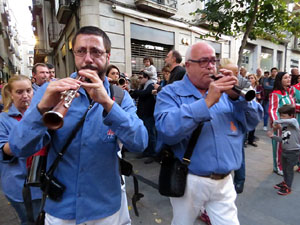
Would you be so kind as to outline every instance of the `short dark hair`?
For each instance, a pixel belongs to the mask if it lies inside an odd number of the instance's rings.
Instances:
[[[172,55],[175,59],[176,61],[177,64],[178,62],[178,64],[182,62],[182,57],[180,53],[176,50],[172,50]]]
[[[46,64],[42,63],[37,63],[33,66],[32,70],[33,71],[31,72],[36,74],[37,70],[37,67],[41,66],[42,67],[47,67],[48,68]]]
[[[151,79],[150,78],[150,76],[144,72],[142,72],[141,75],[145,78]]]
[[[150,65],[153,65],[153,61],[152,57],[144,57],[143,62],[146,62],[144,61],[149,60],[150,61]]]
[[[277,67],[273,67],[270,71],[272,72],[273,70],[277,70],[278,71]]]
[[[49,69],[53,69],[54,67],[54,65],[49,63],[46,63],[46,65],[48,68]]]
[[[109,38],[105,32],[97,27],[91,26],[84,26],[79,29],[75,35],[72,41],[72,47],[73,49],[76,43],[76,39],[78,35],[83,34],[90,35],[94,35],[99,36],[103,38],[104,48],[105,46],[106,53],[110,53],[111,51],[111,42]]]
[[[290,116],[296,115],[294,114],[296,113],[295,106],[290,104],[288,104],[281,106],[278,110],[279,114],[288,114]]]
[[[264,71],[264,74],[268,74],[269,76],[270,72],[268,71]]]

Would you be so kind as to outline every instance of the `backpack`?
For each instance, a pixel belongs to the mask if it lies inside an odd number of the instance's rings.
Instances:
[[[128,177],[131,176],[132,176],[134,184],[134,193],[132,197],[132,203],[134,210],[136,216],[139,216],[138,210],[137,209],[136,202],[145,196],[141,193],[139,193],[139,190],[138,181],[134,173],[132,164],[124,159],[119,157],[120,175],[124,175]],[[123,89],[115,85],[110,84],[109,88],[110,88],[111,97],[120,107],[125,94]],[[121,183],[123,184],[124,182],[121,176]]]

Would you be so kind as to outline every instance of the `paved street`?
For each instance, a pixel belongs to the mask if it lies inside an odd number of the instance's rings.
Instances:
[[[299,225],[300,215],[299,217],[300,199],[300,174],[296,172],[294,181],[292,194],[285,196],[279,196],[273,188],[273,185],[281,181],[282,177],[272,173],[272,158],[270,141],[266,136],[260,125],[257,129],[256,136],[260,137],[257,148],[248,146],[245,150],[247,175],[244,192],[238,196],[236,203],[239,211],[239,217],[241,225]],[[140,216],[136,217],[133,211],[131,201],[131,197],[133,193],[133,185],[132,178],[127,178],[127,190],[129,203],[129,207],[132,219],[132,225],[153,225],[158,224],[165,225],[169,225],[172,217],[171,207],[168,198],[160,196],[157,190],[151,186],[140,181],[139,184],[140,190],[145,196],[137,203]],[[136,159],[135,154],[127,153],[126,158],[130,160],[134,165],[135,172],[140,176],[144,177],[154,183],[157,183],[157,178],[159,170],[159,163],[154,163],[145,165],[142,159]],[[0,195],[0,225],[17,225],[17,218],[13,210],[11,209],[3,195]],[[194,225],[202,225],[202,221],[197,221]]]
[[[243,194],[238,195],[236,203],[238,208],[239,218],[241,225],[299,225],[300,217],[299,213],[300,201],[300,173],[295,173],[292,194],[285,196],[279,196],[273,186],[273,185],[282,181],[282,177],[272,173],[272,157],[271,142],[262,129],[261,123],[257,128],[256,135],[260,138],[257,148],[249,146],[245,149],[246,161],[246,182]],[[168,198],[160,196],[157,190],[139,181],[140,187],[140,191],[146,195],[139,201],[138,206],[140,217],[136,217],[131,209],[130,211],[132,216],[133,225],[143,224],[144,225],[152,225],[157,224],[166,225],[170,225],[172,214],[170,203]],[[133,154],[128,154],[126,157],[133,163],[136,173],[156,183],[159,170],[159,166],[156,162],[146,166],[141,159],[135,159]],[[127,179],[127,192],[129,197],[132,196],[133,190],[131,178]],[[196,221],[195,225],[205,224],[200,221]]]
[[[0,189],[0,225],[19,225],[18,218],[16,213],[12,207],[9,204],[7,200],[3,194],[1,188]]]

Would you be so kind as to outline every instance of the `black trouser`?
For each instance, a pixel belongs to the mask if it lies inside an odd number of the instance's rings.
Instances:
[[[255,129],[253,130],[248,132],[248,144],[253,144],[255,139]]]
[[[154,157],[156,154],[155,150],[156,144],[156,134],[155,121],[153,116],[142,116],[141,119],[142,119],[145,126],[148,132],[148,145],[147,147],[143,153],[143,155],[147,156],[151,157],[150,156]]]
[[[284,150],[282,151],[281,160],[282,166],[284,178],[285,183],[286,181],[287,186],[291,188],[293,180],[294,174],[294,167],[297,163],[299,159],[300,150]]]

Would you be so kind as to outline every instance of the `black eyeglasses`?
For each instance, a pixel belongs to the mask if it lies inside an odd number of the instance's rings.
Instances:
[[[96,48],[93,48],[88,51],[87,49],[83,48],[81,49],[75,50],[73,51],[75,55],[79,57],[82,57],[87,56],[85,55],[89,52],[92,58],[99,58],[106,53],[107,53],[107,52],[102,51]]]
[[[220,59],[211,58],[213,59],[205,58],[204,58],[202,59],[197,60],[189,59],[188,61],[196,63],[198,63],[200,67],[204,68],[208,66],[210,62],[213,65],[219,64],[220,60]]]

